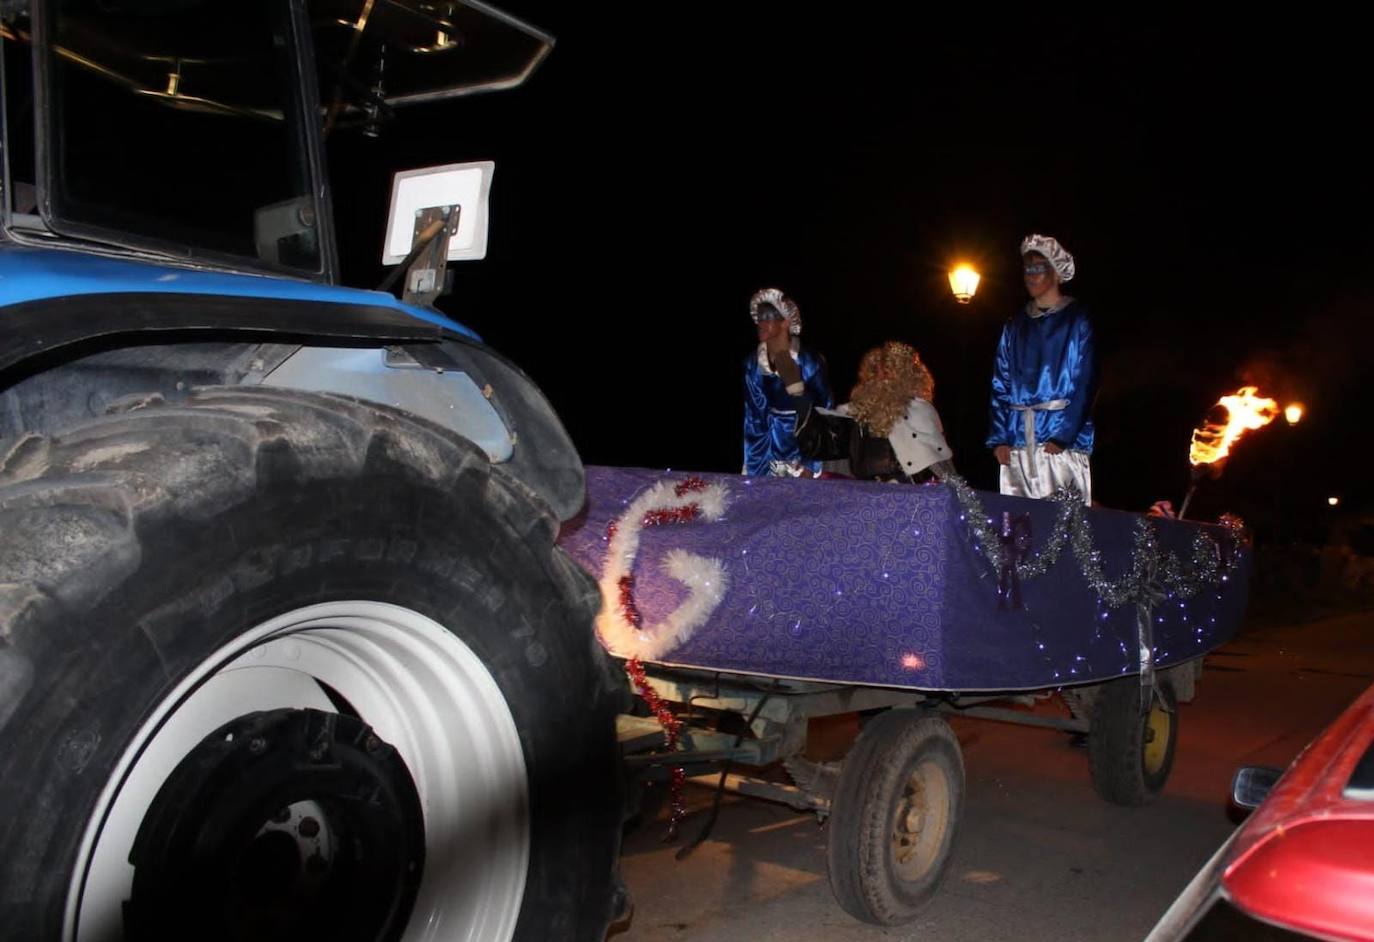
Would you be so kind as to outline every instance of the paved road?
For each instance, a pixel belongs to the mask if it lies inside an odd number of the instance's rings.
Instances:
[[[1208,657],[1196,701],[1181,707],[1179,744],[1173,775],[1163,795],[1149,807],[1129,810],[1104,804],[1090,788],[1085,750],[1073,748],[1064,733],[971,720],[955,721],[968,772],[965,813],[945,884],[931,906],[911,926],[886,930],[855,922],[834,904],[825,873],[826,830],[811,816],[766,802],[728,798],[712,837],[684,861],[673,859],[676,846],[660,843],[664,828],[655,822],[628,835],[623,864],[637,906],[631,925],[614,941],[737,942],[908,939],[991,940],[1139,940],[1233,826],[1225,807],[1232,771],[1242,764],[1283,766],[1374,679],[1374,613],[1297,626],[1250,631]],[[695,834],[710,795],[693,788],[684,833]],[[852,736],[853,721],[847,718],[821,733],[823,737]]]

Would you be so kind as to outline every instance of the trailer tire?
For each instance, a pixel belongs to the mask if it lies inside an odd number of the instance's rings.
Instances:
[[[1139,679],[1131,675],[1101,685],[1094,700],[1088,741],[1089,761],[1094,788],[1105,801],[1124,806],[1142,806],[1154,800],[1163,789],[1172,768],[1178,732],[1177,703],[1172,684],[1163,676],[1157,678],[1158,697],[1152,699],[1149,711],[1141,711],[1141,689]]]
[[[51,438],[25,438],[0,461],[0,849],[0,939],[181,938],[402,939],[439,924],[460,938],[601,940],[619,899],[617,867],[622,800],[613,717],[625,702],[624,682],[591,634],[597,586],[554,545],[557,522],[541,501],[462,438],[403,413],[341,397],[269,389],[211,388],[175,404],[146,402]],[[276,868],[277,884],[231,862],[240,854]]]
[[[894,926],[909,922],[930,902],[944,877],[963,805],[964,767],[957,738],[944,720],[908,709],[893,709],[869,720],[843,764],[829,821],[828,870],[833,893],[846,912],[858,919],[875,925]]]

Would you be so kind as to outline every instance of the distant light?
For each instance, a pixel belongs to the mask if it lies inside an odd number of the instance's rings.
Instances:
[[[1333,507],[1338,506],[1340,502],[1340,498],[1336,496],[1330,496],[1327,500],[1329,506]]]
[[[1295,425],[1300,421],[1304,414],[1304,407],[1299,403],[1294,403],[1287,406],[1284,411],[1285,418],[1290,425]]]
[[[975,294],[980,281],[981,277],[973,268],[967,265],[959,265],[948,273],[948,277],[951,289],[958,303],[969,303]]]

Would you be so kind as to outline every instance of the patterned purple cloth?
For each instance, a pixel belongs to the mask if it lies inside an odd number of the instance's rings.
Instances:
[[[1069,547],[1045,575],[1019,583],[1023,606],[999,605],[998,574],[976,550],[960,504],[949,487],[701,475],[728,488],[730,502],[722,520],[644,526],[633,569],[633,600],[646,626],[657,624],[686,598],[686,587],[662,571],[663,555],[676,548],[724,562],[729,589],[701,628],[655,661],[668,665],[840,683],[967,691],[1042,689],[1115,677],[1138,670],[1136,610],[1133,604],[1107,610],[1086,582]],[[1167,597],[1154,611],[1154,644],[1159,667],[1196,657],[1231,637],[1240,625],[1248,593],[1249,555],[1247,551],[1226,583],[1186,601]],[[560,544],[598,579],[606,563],[608,525],[621,517],[630,501],[660,480],[683,480],[689,475],[635,469],[587,468],[588,507],[560,536]],[[1130,564],[1137,515],[1099,509],[1088,514],[1106,573],[1118,579]],[[1055,521],[1055,503],[980,493],[989,516],[1001,521],[1003,511],[1030,515],[1032,555],[1042,546]],[[1187,559],[1198,523],[1158,521],[1159,544]]]

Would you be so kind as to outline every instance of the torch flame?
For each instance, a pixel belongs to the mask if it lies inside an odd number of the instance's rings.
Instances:
[[[1203,427],[1193,430],[1189,459],[1192,465],[1211,464],[1227,457],[1232,446],[1245,431],[1261,428],[1274,420],[1280,411],[1276,400],[1259,397],[1257,387],[1245,386],[1232,395],[1222,396],[1218,403],[1228,413],[1225,422],[1206,421]]]

